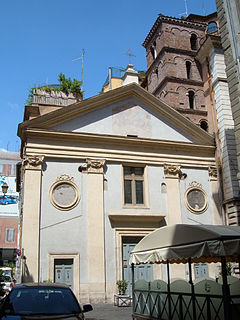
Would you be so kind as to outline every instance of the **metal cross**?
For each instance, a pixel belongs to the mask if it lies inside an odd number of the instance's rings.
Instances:
[[[136,55],[135,55],[130,52],[130,47],[127,52],[123,53],[124,54],[129,56],[129,64],[131,64],[131,56],[134,57],[136,57]]]

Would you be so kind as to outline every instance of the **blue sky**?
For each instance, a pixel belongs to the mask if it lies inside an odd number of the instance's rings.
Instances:
[[[120,66],[126,67],[128,63],[128,56],[124,54],[129,48],[135,56],[131,59],[135,69],[146,70],[145,50],[141,45],[151,28],[159,13],[170,16],[181,17],[186,12],[185,3],[187,3],[187,12],[204,15],[216,11],[215,0],[170,0],[166,1],[160,0],[84,0],[0,0],[0,37],[1,41],[0,60],[0,96],[1,120],[0,149],[17,152],[21,143],[17,135],[17,126],[23,119],[24,106],[28,95],[28,89],[36,85],[51,84],[57,83],[58,74],[62,72],[68,77],[81,79],[81,60],[73,62],[72,60],[81,56],[82,49],[85,48],[84,62],[83,85],[85,92],[85,98],[97,95],[101,89],[108,73],[108,67]]]

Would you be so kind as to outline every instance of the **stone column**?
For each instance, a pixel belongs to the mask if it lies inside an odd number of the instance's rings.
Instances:
[[[29,281],[38,281],[39,259],[39,237],[40,221],[41,199],[41,188],[42,164],[45,156],[26,156],[23,161],[24,175],[24,183],[23,206],[22,234],[22,249],[26,258],[23,267],[22,281],[26,282]]]
[[[177,224],[182,223],[181,210],[180,194],[179,185],[179,175],[180,169],[181,167],[177,165],[164,164],[164,170],[165,178],[167,189],[167,203],[168,221],[168,225]]]
[[[89,294],[93,302],[104,302],[105,298],[105,255],[104,232],[105,225],[104,224],[104,207],[103,184],[103,171],[106,160],[87,159],[88,185],[88,272]]]

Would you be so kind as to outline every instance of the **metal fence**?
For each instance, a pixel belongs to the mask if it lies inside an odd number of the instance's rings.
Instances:
[[[195,293],[194,295],[191,293],[174,292],[151,290],[146,290],[134,289],[133,310],[133,318],[138,319],[150,319],[195,320],[224,320],[224,310],[223,295],[203,294]],[[238,295],[231,295],[231,316],[232,320],[239,319],[240,311],[240,294]]]

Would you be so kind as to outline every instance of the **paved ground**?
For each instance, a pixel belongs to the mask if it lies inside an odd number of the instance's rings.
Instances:
[[[112,304],[98,304],[94,305],[93,303],[93,311],[90,312],[85,314],[85,319],[88,320],[131,320],[132,318],[132,307],[119,307],[115,306]]]

